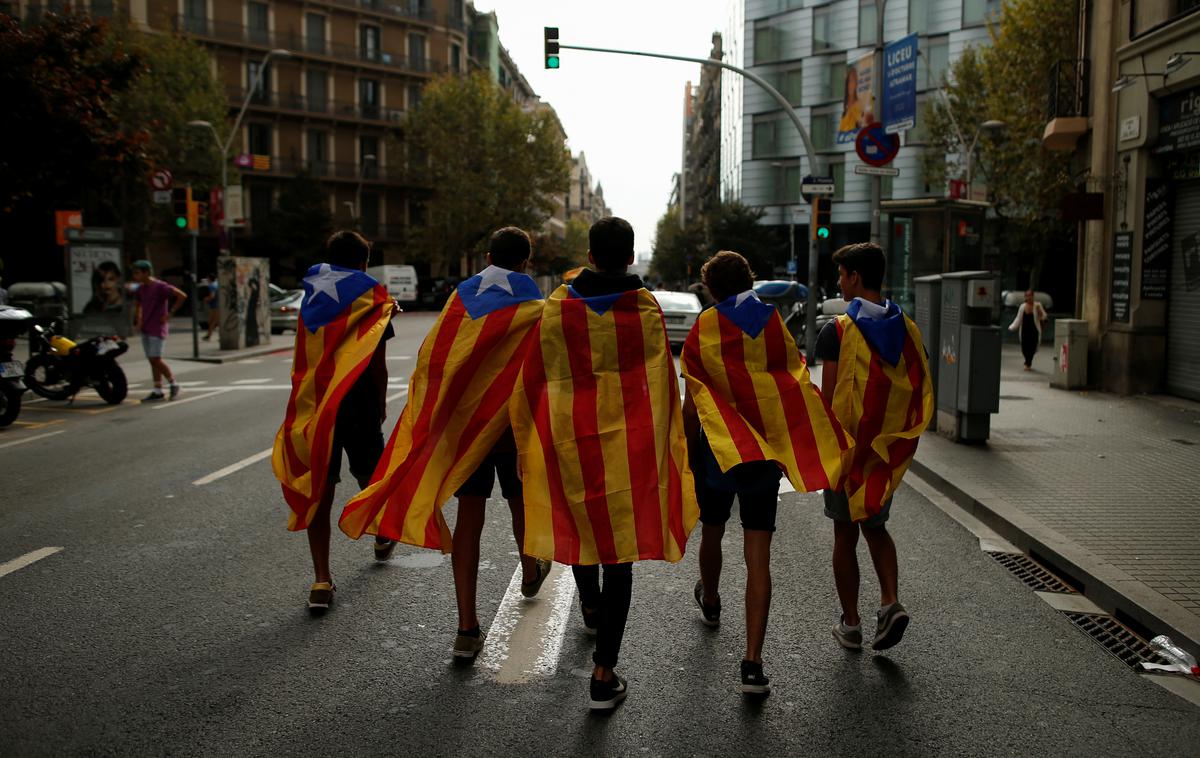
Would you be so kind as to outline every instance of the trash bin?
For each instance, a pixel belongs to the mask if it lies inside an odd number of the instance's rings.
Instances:
[[[20,282],[9,285],[9,304],[29,311],[33,318],[33,323],[45,326],[56,320],[66,323],[68,316],[67,286],[61,282]]]
[[[915,298],[914,321],[920,332],[929,358],[930,377],[935,398],[937,397],[940,360],[938,360],[938,350],[940,342],[941,302],[941,274],[936,274],[914,278]],[[937,414],[935,413],[927,428],[932,431],[937,431]]]
[[[1079,319],[1056,319],[1054,326],[1054,358],[1057,366],[1049,385],[1053,387],[1070,390],[1086,388],[1087,383],[1088,333],[1088,321]]]
[[[990,433],[990,414],[998,412],[1002,330],[992,323],[992,314],[998,303],[998,276],[988,271],[964,271],[941,274],[941,305],[938,355],[933,357],[939,363],[936,399],[939,431],[957,442],[984,442]]]

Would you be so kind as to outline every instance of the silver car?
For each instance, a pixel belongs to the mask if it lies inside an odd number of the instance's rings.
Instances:
[[[298,318],[304,295],[304,290],[295,290],[287,293],[283,296],[272,300],[270,304],[271,326],[271,334],[280,334],[287,330],[296,331]]]
[[[689,292],[651,291],[663,312],[668,338],[672,346],[682,345],[700,313],[702,309],[701,303],[696,294]]]

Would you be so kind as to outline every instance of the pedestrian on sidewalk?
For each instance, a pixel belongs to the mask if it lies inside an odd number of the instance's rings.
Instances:
[[[626,271],[634,260],[634,232],[626,220],[605,216],[589,228],[589,260],[597,270],[583,270],[570,285],[561,285],[546,301],[510,405],[524,486],[526,510],[526,551],[573,567],[586,632],[597,635],[590,686],[590,708],[612,710],[627,694],[626,680],[615,673],[632,597],[632,562],[640,560],[679,561],[698,514],[682,423],[677,376],[661,310],[639,277]]]
[[[384,458],[368,486],[347,504],[338,525],[355,540],[365,533],[451,553],[458,611],[458,626],[452,650],[457,659],[474,660],[486,640],[477,615],[477,584],[485,506],[497,477],[511,512],[513,534],[521,555],[522,593],[527,599],[537,595],[552,566],[548,560],[536,560],[524,553],[525,521],[522,483],[517,470],[517,451],[509,420],[508,401],[544,303],[534,280],[524,273],[532,251],[528,234],[517,227],[504,227],[491,236],[486,269],[457,285],[419,351],[417,364],[409,381],[409,400],[390,439]],[[441,507],[453,495],[459,499],[454,533],[450,536]]]
[[[272,466],[290,510],[288,528],[292,531],[306,530],[315,574],[307,602],[310,613],[323,613],[332,605],[336,589],[329,566],[331,505],[340,476],[343,450],[360,489],[366,487],[384,450],[382,424],[386,417],[387,370],[385,344],[395,334],[390,322],[399,309],[384,287],[365,273],[371,244],[357,232],[336,231],[325,243],[326,262],[312,266],[303,280],[305,295],[300,309],[292,370],[292,388],[284,420],[274,443]],[[386,540],[377,539],[376,552],[391,549]]]
[[[898,563],[896,546],[886,527],[894,494],[915,453],[919,436],[927,426],[933,413],[933,398],[927,358],[919,330],[894,302],[884,300],[880,292],[886,268],[883,250],[875,243],[858,243],[843,247],[833,254],[843,298],[850,302],[846,312],[825,326],[817,337],[816,357],[822,361],[822,392],[853,444],[852,462],[841,487],[824,490],[825,515],[834,521],[833,574],[843,616],[833,628],[833,636],[846,649],[861,650],[863,639],[858,609],[859,571],[856,548],[860,533],[865,538],[880,585],[880,607],[876,615],[877,626],[872,648],[880,651],[899,643],[909,622],[909,615],[898,599]]]
[[[745,593],[746,651],[740,665],[742,693],[763,696],[770,692],[770,679],[764,674],[762,655],[772,591],[770,556],[781,476],[786,474],[798,492],[827,489],[840,481],[849,441],[811,380],[806,366],[776,307],[761,302],[753,289],[754,276],[746,259],[734,251],[720,251],[702,266],[701,279],[716,305],[700,315],[685,341],[680,361],[687,386],[683,415],[702,528],[699,556],[700,575],[693,592],[703,623],[714,628],[720,624],[721,603],[718,589],[723,560],[721,543],[736,495],[742,525],[747,576]]]
[[[1035,301],[1035,292],[1031,289],[1025,292],[1024,302],[1019,307],[1016,315],[1009,327],[1010,331],[1018,332],[1024,361],[1024,371],[1031,371],[1033,358],[1041,341],[1043,326],[1048,319],[1046,312],[1041,303]]]
[[[169,384],[169,398],[173,400],[178,396],[180,389],[171,370],[162,357],[169,330],[169,318],[175,314],[187,299],[186,293],[171,284],[154,277],[152,264],[145,259],[134,261],[132,265],[133,279],[137,285],[133,329],[140,332],[144,353],[152,369],[153,390],[142,402],[153,402],[164,400],[162,384],[165,378]]]
[[[206,286],[204,290],[204,303],[207,313],[207,331],[203,339],[206,341],[210,340],[214,331],[218,327],[219,311],[219,285],[215,274],[211,277],[205,279]]]

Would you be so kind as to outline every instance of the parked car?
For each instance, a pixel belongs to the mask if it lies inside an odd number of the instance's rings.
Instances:
[[[270,301],[273,302],[288,296],[297,291],[298,290],[290,290],[280,287],[274,283],[268,282],[268,288]]]
[[[445,305],[447,301],[461,280],[456,277],[445,277],[433,278],[425,277],[418,280],[418,291],[417,300],[419,308],[440,311]]]
[[[270,305],[271,330],[272,334],[280,334],[287,330],[296,330],[298,318],[304,295],[304,290],[293,290],[286,293],[278,299],[272,299]]]
[[[668,338],[672,346],[682,345],[702,309],[701,303],[698,297],[691,292],[651,291],[652,295],[658,302],[663,312]]]

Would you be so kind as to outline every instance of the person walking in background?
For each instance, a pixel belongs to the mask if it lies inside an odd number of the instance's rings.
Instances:
[[[162,357],[164,346],[169,333],[169,318],[175,314],[187,299],[186,293],[174,286],[153,276],[153,268],[149,260],[136,260],[132,265],[133,279],[138,286],[135,294],[134,331],[140,332],[145,355],[151,366],[154,389],[142,402],[152,402],[165,399],[162,388],[163,378],[169,383],[169,396],[173,401],[178,395],[180,390],[171,370]]]
[[[1031,371],[1033,358],[1041,341],[1043,326],[1048,319],[1046,312],[1042,304],[1036,301],[1034,292],[1031,288],[1025,292],[1024,301],[1019,307],[1016,315],[1009,327],[1010,331],[1018,332],[1024,361],[1024,371]]]
[[[211,278],[207,279],[207,286],[205,290],[204,303],[207,313],[207,332],[203,339],[206,341],[210,340],[214,330],[218,327],[219,311],[219,287],[215,274]]]

